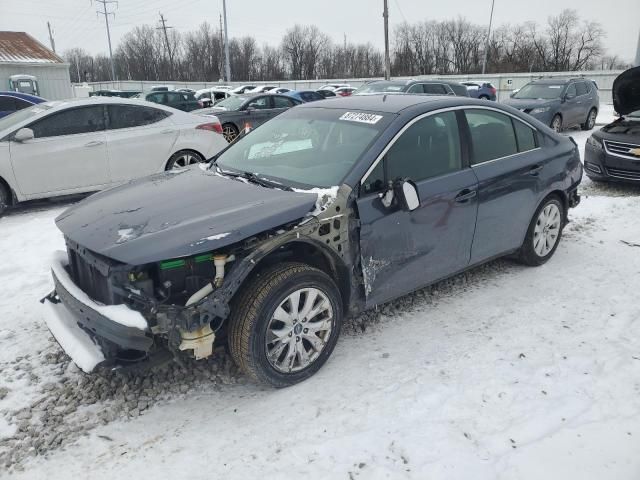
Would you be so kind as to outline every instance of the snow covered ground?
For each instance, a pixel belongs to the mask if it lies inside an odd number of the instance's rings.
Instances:
[[[311,479],[445,478],[449,479],[598,479],[635,480],[640,478],[640,308],[636,298],[640,287],[640,249],[622,242],[640,243],[640,188],[599,186],[585,179],[581,206],[571,212],[571,221],[553,260],[540,268],[527,268],[506,260],[497,261],[399,300],[349,322],[331,360],[313,379],[283,391],[257,387],[238,374],[224,353],[191,371],[175,366],[157,374],[135,378],[85,376],[69,363],[43,326],[38,299],[51,288],[46,264],[52,251],[64,247],[52,220],[66,205],[45,203],[24,207],[0,220],[0,276],[3,292],[0,303],[0,477],[50,480],[76,478],[109,479],[123,477],[211,479],[292,478],[298,475]],[[583,146],[588,132],[568,132]]]

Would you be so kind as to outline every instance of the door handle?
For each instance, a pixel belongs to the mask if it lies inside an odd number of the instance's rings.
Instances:
[[[533,176],[537,176],[542,171],[543,167],[542,165],[536,165],[529,170],[529,174]]]
[[[464,189],[455,197],[455,201],[458,203],[463,203],[473,198],[477,195],[477,190]]]
[[[84,145],[86,147],[93,147],[98,146],[104,144],[104,142],[102,141],[92,141]]]

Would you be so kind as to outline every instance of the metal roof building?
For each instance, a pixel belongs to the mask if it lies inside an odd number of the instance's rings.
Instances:
[[[72,96],[69,68],[69,64],[64,62],[58,55],[25,32],[0,31],[0,90],[10,89],[10,77],[14,75],[29,75],[37,77],[40,96],[50,100],[64,99]]]

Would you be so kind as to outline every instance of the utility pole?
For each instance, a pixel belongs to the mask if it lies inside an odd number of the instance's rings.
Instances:
[[[640,66],[640,30],[638,36],[638,41],[636,53],[635,62],[635,66]]]
[[[54,53],[56,53],[55,44],[53,37],[51,26],[49,21],[47,21],[47,24],[49,35],[51,46],[52,49]]]
[[[223,5],[224,27],[224,37],[225,43],[224,41],[225,55],[225,74],[227,82],[231,81],[230,61],[229,56],[229,48],[228,27],[226,7],[226,0],[223,0]]]
[[[344,38],[343,57],[343,77],[347,78],[347,37],[345,32],[344,34]]]
[[[389,44],[388,21],[389,14],[388,11],[388,0],[384,0],[384,8],[383,12],[384,24],[385,49],[385,80],[390,80],[390,63]]]
[[[98,3],[101,3],[103,6],[103,11],[101,12],[99,11],[95,12],[99,15],[104,15],[106,26],[109,50],[112,77],[112,81],[116,81],[115,69],[114,66],[111,41],[109,24],[108,17],[109,15],[113,15],[115,19],[115,14],[112,12],[107,12],[107,4],[116,4],[117,9],[118,0],[94,0]]]
[[[485,41],[484,55],[482,67],[482,74],[485,74],[487,60],[488,52],[488,46],[491,33],[494,8],[495,0],[492,0],[492,4],[491,8],[489,28],[488,31]]]
[[[172,77],[174,71],[173,64],[173,55],[171,50],[167,32],[167,28],[174,28],[166,25],[166,20],[161,12],[159,13],[160,19],[161,24],[162,22],[162,26],[155,29],[163,29],[164,33],[165,40],[170,62],[170,72],[169,76]]]

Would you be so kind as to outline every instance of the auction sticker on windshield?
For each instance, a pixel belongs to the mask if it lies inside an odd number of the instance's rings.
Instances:
[[[338,119],[342,120],[370,124],[375,124],[384,117],[381,115],[357,112],[347,112]]]

